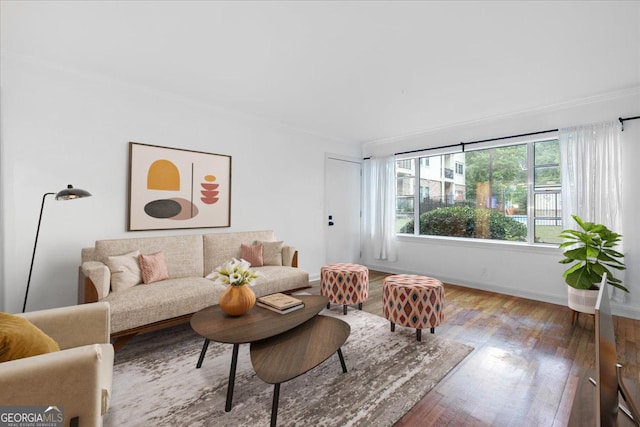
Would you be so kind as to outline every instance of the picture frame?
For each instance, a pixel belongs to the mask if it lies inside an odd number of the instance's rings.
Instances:
[[[129,142],[129,197],[127,231],[199,228],[231,227],[231,156],[197,151]]]

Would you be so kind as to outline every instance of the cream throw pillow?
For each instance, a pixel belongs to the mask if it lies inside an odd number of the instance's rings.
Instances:
[[[113,292],[121,291],[142,283],[141,272],[139,265],[138,258],[140,254],[139,250],[138,250],[119,256],[109,256],[107,263],[111,272],[111,288]]]
[[[264,241],[256,242],[256,244],[261,244],[263,248],[263,265],[268,266],[282,266],[283,264],[282,253],[283,241],[270,242]]]

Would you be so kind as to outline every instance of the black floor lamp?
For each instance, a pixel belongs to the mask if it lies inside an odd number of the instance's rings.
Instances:
[[[39,233],[45,201],[48,195],[55,195],[55,200],[70,200],[92,196],[89,192],[84,190],[75,188],[71,185],[69,185],[65,188],[57,193],[45,193],[42,198],[42,202],[40,212],[37,228],[31,262],[25,296],[22,312],[25,313],[33,267],[37,246]]]

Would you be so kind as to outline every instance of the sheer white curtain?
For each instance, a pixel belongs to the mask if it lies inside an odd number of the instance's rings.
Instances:
[[[621,164],[620,127],[618,123],[614,121],[567,128],[558,130],[561,154],[563,223],[565,228],[578,227],[570,216],[574,214],[586,221],[604,224],[613,231],[621,233],[622,222],[621,217]]]
[[[562,186],[562,218],[564,228],[579,228],[571,216],[575,214],[585,221],[603,224],[614,232],[621,233],[622,225],[621,205],[622,201],[622,182],[620,136],[620,127],[618,122],[608,122],[568,128],[558,130],[561,154]],[[614,300],[622,302],[627,299],[626,294],[614,288],[612,294]],[[624,272],[616,272],[616,276],[624,281]],[[621,244],[616,250],[623,252]]]
[[[371,254],[374,259],[393,261],[397,259],[395,236],[395,199],[396,195],[395,182],[395,161],[393,156],[384,158],[372,158],[364,162],[364,232],[365,252]]]

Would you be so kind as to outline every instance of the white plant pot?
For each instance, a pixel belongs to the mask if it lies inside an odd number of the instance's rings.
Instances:
[[[568,305],[572,310],[583,313],[594,314],[598,294],[599,290],[590,290],[576,289],[570,286],[567,286],[568,292]]]

